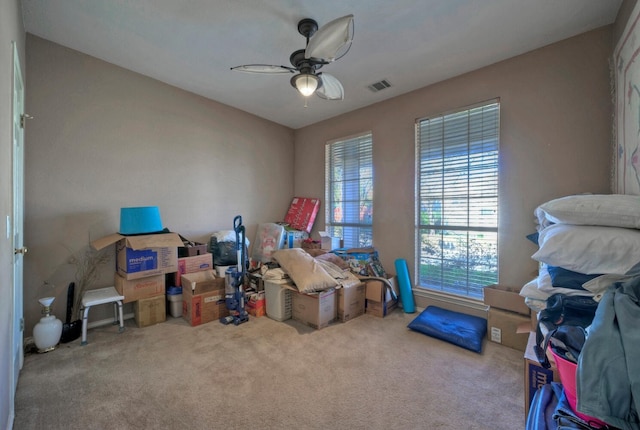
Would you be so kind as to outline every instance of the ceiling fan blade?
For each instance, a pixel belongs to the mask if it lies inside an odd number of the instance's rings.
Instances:
[[[250,64],[248,65],[244,65],[233,67],[232,66],[231,70],[243,72],[247,73],[260,74],[276,74],[291,73],[295,73],[296,69],[290,67],[273,65],[261,64]]]
[[[354,19],[352,14],[350,14],[332,21],[321,27],[310,39],[305,51],[305,59],[313,58],[327,62],[331,62],[344,56],[348,50],[353,39],[353,25]]]
[[[344,100],[344,89],[340,81],[333,76],[325,73],[322,73],[317,75],[321,79],[322,85],[316,90],[316,94],[320,97],[324,99],[331,100]]]

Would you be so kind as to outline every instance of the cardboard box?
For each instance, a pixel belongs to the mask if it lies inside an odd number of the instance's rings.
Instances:
[[[214,270],[207,270],[184,274],[181,276],[182,280],[181,281],[183,290],[183,294],[197,295],[222,289],[223,291],[225,288],[225,277],[217,277]]]
[[[365,313],[371,315],[378,317],[383,318],[390,314],[394,310],[397,308],[398,304],[397,302],[377,302],[367,301]]]
[[[306,250],[321,249],[321,241],[313,240],[311,238],[307,238],[301,242],[301,248]]]
[[[119,294],[125,296],[124,303],[134,302],[143,299],[160,296],[165,294],[165,276],[161,275],[151,276],[143,278],[128,280],[116,272],[114,275],[114,281],[115,287]]]
[[[166,310],[165,295],[163,295],[139,300],[134,303],[134,316],[137,326],[141,328],[156,324],[166,320]]]
[[[92,247],[98,250],[102,249],[112,244],[116,244],[116,271],[128,280],[141,278],[156,275],[177,272],[178,268],[177,261],[177,247],[184,245],[178,234],[173,233],[130,236],[124,236],[116,233],[91,242]]]
[[[366,279],[365,286],[366,284],[366,299],[369,300],[378,302],[387,301],[387,302],[393,300],[391,293],[384,282],[380,280],[370,279]],[[386,279],[388,280],[397,296],[399,293],[399,289],[397,280],[397,276],[388,276]]]
[[[365,294],[366,300],[366,308],[365,313],[380,317],[384,317],[397,307],[398,303],[398,300],[394,298],[384,282],[377,280],[366,280],[365,284],[366,286]],[[387,278],[396,294],[398,298],[399,290],[396,275]]]
[[[538,360],[533,349],[536,343],[536,336],[535,332],[529,332],[528,339],[524,355],[524,390],[525,412],[525,420],[528,415],[532,400],[537,390],[543,385],[552,382],[560,382],[558,371],[551,357],[550,358],[551,368],[548,369],[543,367]]]
[[[264,290],[264,282],[262,276],[257,272],[255,273],[248,273],[247,276],[248,284],[248,288],[252,289],[257,292],[263,292]]]
[[[338,289],[338,321],[345,322],[362,315],[365,313],[366,292],[366,286],[363,282],[349,287],[343,287]]]
[[[301,248],[303,244],[304,240],[309,239],[309,234],[305,231],[297,230],[293,230],[286,227],[284,234],[284,243],[283,248]]]
[[[264,291],[259,293],[253,293],[247,296],[247,302],[245,308],[248,314],[256,317],[260,317],[266,315],[266,303]]]
[[[294,292],[292,294],[292,319],[303,323],[316,329],[321,329],[326,327],[337,319],[337,294],[336,289],[332,288],[322,292],[309,294]]]
[[[195,242],[190,246],[182,246],[178,247],[178,258],[198,256],[207,253],[207,244]]]
[[[531,320],[529,316],[525,316],[517,313],[494,308],[490,308],[488,313],[487,330],[487,335],[490,341],[504,345],[521,351],[525,351],[528,339],[528,331],[522,334],[518,329],[522,324],[529,325]]]
[[[484,288],[484,303],[493,308],[497,308],[518,313],[525,315],[530,315],[530,308],[525,303],[524,298],[518,294],[521,288],[501,285],[489,285]]]
[[[333,237],[329,236],[327,232],[320,231],[319,234],[321,238],[321,249],[328,250],[332,250],[341,248],[341,238],[337,237]]]
[[[320,200],[313,198],[294,197],[290,206],[285,216],[284,222],[290,225],[292,229],[301,230],[310,233],[311,231],[320,206]]]
[[[225,303],[225,279],[221,277],[216,277],[213,270],[204,271],[191,273],[182,275],[183,318],[192,326],[196,326],[213,321],[230,315]]]
[[[174,276],[175,280],[173,285],[177,286],[181,286],[181,276],[184,274],[213,269],[213,257],[211,253],[203,253],[203,254],[187,257],[178,258],[178,269]]]

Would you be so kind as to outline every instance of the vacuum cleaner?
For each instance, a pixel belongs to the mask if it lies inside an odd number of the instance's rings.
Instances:
[[[228,268],[225,273],[225,304],[231,315],[219,319],[221,323],[227,325],[232,323],[236,325],[249,321],[249,316],[245,309],[246,297],[244,289],[244,282],[246,266],[245,237],[246,237],[245,228],[242,224],[242,217],[239,215],[234,218],[234,229],[236,242],[237,266]]]

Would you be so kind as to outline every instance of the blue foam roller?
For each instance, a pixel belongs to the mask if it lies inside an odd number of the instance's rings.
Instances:
[[[412,292],[411,284],[406,260],[402,259],[395,259],[395,267],[397,275],[399,287],[401,303],[405,313],[414,313],[416,309]]]

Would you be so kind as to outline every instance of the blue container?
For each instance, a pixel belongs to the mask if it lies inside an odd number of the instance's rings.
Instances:
[[[175,286],[171,286],[166,289],[166,294],[169,295],[178,295],[182,294],[182,287]]]
[[[135,207],[121,208],[120,217],[120,226],[119,233],[125,235],[146,234],[159,232],[163,230],[159,208],[156,206],[150,206],[146,207]]]
[[[182,316],[182,287],[174,286],[169,286],[166,291],[166,295],[169,312],[173,317],[177,318]]]

